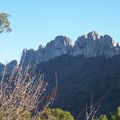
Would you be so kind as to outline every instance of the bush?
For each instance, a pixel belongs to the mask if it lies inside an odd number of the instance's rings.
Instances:
[[[96,120],[108,120],[109,117],[109,120],[120,120],[120,107],[118,107],[116,111],[109,114],[111,115],[107,117],[106,115],[102,115],[98,118],[93,119]]]
[[[74,119],[70,112],[64,111],[62,109],[56,108],[58,109],[52,109],[48,108],[46,109],[41,113],[40,114],[40,119],[43,120],[74,120]]]
[[[64,111],[62,109],[56,108],[58,109],[53,109],[47,108],[43,111],[38,114],[40,115],[38,115],[33,118],[32,119],[31,113],[23,108],[11,108],[14,109],[14,110],[0,111],[0,120],[6,120],[6,117],[7,119],[9,115],[9,118],[13,118],[10,120],[40,120],[38,119],[43,120],[74,120],[74,119],[70,112]],[[12,111],[12,114],[9,114],[9,112],[10,112]],[[17,114],[18,113],[20,114]]]

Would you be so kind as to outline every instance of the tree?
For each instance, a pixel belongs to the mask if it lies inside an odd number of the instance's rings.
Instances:
[[[86,103],[85,117],[85,120],[94,120],[94,119],[96,116],[97,112],[98,112],[101,105],[100,103],[98,104],[93,104],[93,97],[91,97],[91,101],[89,107]]]
[[[0,81],[0,112],[1,118],[0,120],[12,120],[15,118],[17,118],[17,120],[22,120],[21,116],[22,117],[27,115],[26,114],[34,112],[34,114],[31,119],[35,119],[33,118],[38,115],[39,112],[44,110],[47,107],[53,103],[56,95],[57,85],[49,92],[48,93],[47,87],[48,83],[44,80],[44,76],[39,73],[41,72],[36,73],[37,65],[36,63],[32,68],[31,68],[29,64],[27,66],[25,70],[23,70],[23,66],[24,58],[19,65],[15,65],[13,70],[10,74],[10,76],[7,72],[7,64],[5,67],[2,73],[2,77]],[[39,106],[39,110],[38,112],[38,104]],[[26,53],[24,57],[25,59],[26,55]]]
[[[64,111],[61,109],[60,108],[54,109],[46,108],[48,109],[46,109],[41,113],[40,114],[40,120],[74,120],[74,119],[70,112]]]
[[[97,117],[93,120],[108,120],[108,118],[111,120],[120,120],[120,107],[118,107],[116,111],[109,114],[108,117],[105,115],[104,114],[99,116],[97,119]]]
[[[108,120],[107,116],[105,115],[101,115],[99,119],[100,120]]]
[[[11,32],[10,23],[8,19],[8,18],[10,15],[6,13],[0,13],[0,33],[5,32]]]
[[[111,113],[111,120],[120,120],[120,107],[118,107],[116,111],[116,112]]]

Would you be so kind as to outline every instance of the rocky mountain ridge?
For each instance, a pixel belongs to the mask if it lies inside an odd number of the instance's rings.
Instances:
[[[73,41],[69,38],[65,36],[60,35],[60,36],[55,37],[55,39],[47,43],[45,47],[44,48],[41,44],[37,50],[31,49],[28,50],[26,49],[23,50],[21,59],[21,63],[24,67],[25,66],[28,64],[28,61],[31,65],[32,67],[32,63],[34,66],[35,62],[37,64],[48,61],[60,56],[65,55],[69,55],[74,57],[77,56],[81,55],[85,57],[89,57],[104,56],[108,58],[108,57],[112,57],[116,55],[120,54],[120,47],[119,43],[115,43],[115,42],[112,37],[108,35],[104,35],[104,36],[98,34],[97,32],[94,31],[90,32],[86,35],[83,35],[79,37],[78,38],[73,46],[72,42]],[[0,64],[1,66],[0,71],[3,69],[4,65],[2,64]],[[10,64],[13,62],[8,63],[9,66],[13,66]],[[23,61],[25,62],[22,63],[22,60]]]
[[[62,36],[57,36],[55,39],[50,42],[44,47],[41,44],[38,49],[38,50],[34,51],[36,50],[30,49],[31,50],[24,49],[23,52],[22,59],[25,54],[29,59],[30,60],[32,61],[37,60],[35,61],[39,63],[43,62],[48,61],[59,56],[67,54],[73,56],[77,56],[81,55],[85,57],[92,57],[101,56],[110,57],[114,56],[118,54],[120,54],[120,47],[119,43],[115,43],[112,37],[108,35],[101,36],[96,32],[94,31],[89,33],[86,35],[79,36],[77,40],[76,40],[74,45],[73,46],[72,41],[70,38],[60,35]]]

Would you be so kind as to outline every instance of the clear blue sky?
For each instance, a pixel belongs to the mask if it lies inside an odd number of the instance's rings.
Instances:
[[[77,38],[77,37],[83,34],[87,34],[89,32],[94,30],[95,31],[99,32],[101,34],[110,34],[115,40],[116,41],[120,41],[120,0],[0,0],[0,12],[6,12],[10,14],[11,14],[10,20],[11,22],[12,32],[10,33],[4,33],[0,34],[0,61],[2,62],[9,61],[13,59],[19,59],[23,48],[32,48],[37,49],[40,44],[41,44],[45,45],[48,41],[53,40],[55,36],[60,35],[65,35],[73,39],[73,43]]]

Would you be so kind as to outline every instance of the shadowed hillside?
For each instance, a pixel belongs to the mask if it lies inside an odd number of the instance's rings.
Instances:
[[[91,96],[95,97],[94,98],[94,102],[96,103],[101,101],[102,105],[99,113],[103,113],[101,112],[107,113],[107,111],[111,111],[119,105],[120,105],[120,102],[118,98],[120,98],[120,56],[115,56],[111,58],[107,59],[104,57],[99,57],[85,58],[82,56],[74,57],[65,55],[57,58],[48,62],[42,63],[39,66],[39,67],[45,75],[50,85],[54,83],[54,72],[57,72],[58,76],[58,94],[57,98],[55,102],[55,106],[60,107],[64,109],[66,109],[70,111],[76,116],[80,113],[78,112],[83,112],[85,107],[85,104],[90,102]],[[101,99],[102,101],[99,100]]]

